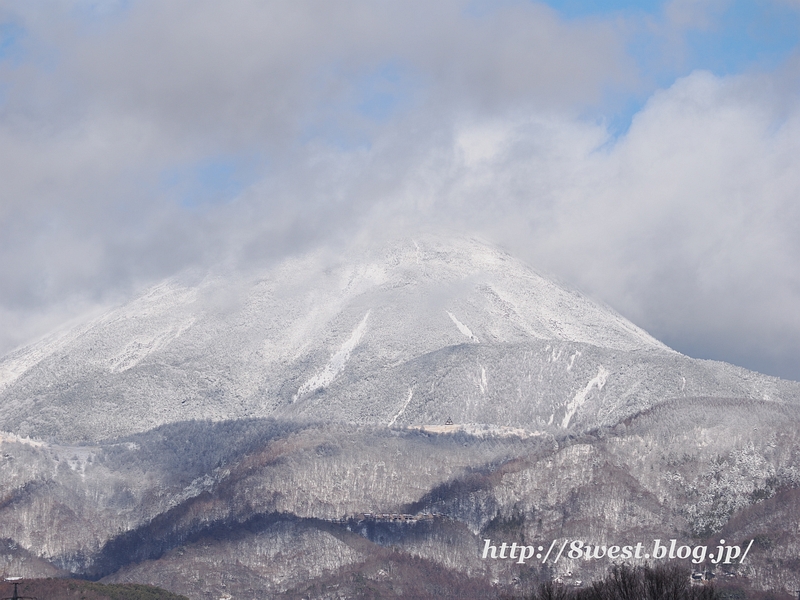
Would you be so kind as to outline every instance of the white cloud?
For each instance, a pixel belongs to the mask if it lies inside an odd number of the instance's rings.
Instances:
[[[613,143],[600,127],[558,117],[530,119],[468,128],[456,137],[451,163],[439,158],[433,168],[423,163],[409,178],[408,197],[429,197],[424,216],[484,229],[536,264],[598,295],[663,340],[691,354],[718,357],[797,377],[800,373],[793,361],[800,346],[800,314],[791,307],[800,305],[800,168],[800,103],[789,107],[775,96],[776,82],[765,76],[721,78],[698,71],[651,97],[624,137]],[[472,140],[473,153],[463,151],[465,140]],[[441,175],[435,185],[431,185],[431,172]]]
[[[641,87],[625,48],[628,25],[599,19],[565,22],[543,4],[507,2],[479,16],[463,1],[374,3],[363,0],[321,4],[310,0],[217,2],[141,0],[98,12],[100,4],[64,2],[43,11],[36,3],[7,2],[3,14],[25,31],[13,60],[0,60],[0,351],[39,333],[73,310],[98,303],[187,266],[225,260],[269,260],[307,245],[371,229],[437,227],[477,230],[512,248],[532,262],[599,295],[649,330],[682,349],[800,375],[800,369],[781,358],[798,349],[797,295],[799,156],[797,80],[789,68],[773,75],[721,79],[700,71],[653,95],[623,137],[614,142],[602,126],[578,118],[583,110],[601,104],[607,92]],[[244,187],[225,201],[187,208],[164,181],[166,172],[187,172],[222,155],[259,165]],[[675,1],[667,8],[674,28],[702,25],[711,13],[696,14],[697,3]],[[371,103],[389,107],[385,119],[361,108]],[[403,101],[380,103],[396,91]],[[399,84],[383,72],[396,67]]]

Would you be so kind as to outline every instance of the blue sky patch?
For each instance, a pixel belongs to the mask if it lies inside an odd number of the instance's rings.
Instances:
[[[363,116],[381,122],[387,121],[400,109],[409,103],[410,97],[409,88],[413,85],[404,71],[397,62],[390,62],[382,65],[373,71],[356,80],[354,86],[357,100],[356,105],[357,112]]]
[[[687,32],[686,40],[693,67],[709,70],[719,75],[725,75],[739,73],[755,65],[762,69],[774,69],[796,52],[800,43],[800,10],[778,3],[735,0],[708,31],[695,30]]]
[[[768,71],[777,68],[798,52],[800,45],[800,9],[779,1],[728,0],[715,6],[710,4],[697,6],[706,10],[707,23],[670,25],[665,9],[668,3],[661,1],[601,0],[547,0],[547,4],[568,20],[590,18],[597,19],[622,17],[629,22],[631,34],[627,41],[627,52],[635,61],[644,80],[643,91],[621,93],[610,91],[604,103],[607,112],[603,119],[615,139],[627,131],[632,119],[655,88],[668,88],[678,78],[697,70],[706,70],[720,76],[738,74],[754,68]]]
[[[13,59],[17,59],[21,58],[20,40],[24,38],[26,33],[24,28],[12,22],[0,23],[0,60]]]
[[[162,188],[176,198],[182,207],[189,208],[199,208],[226,203],[231,201],[256,180],[255,161],[233,157],[218,156],[206,159],[190,165],[174,168],[162,174]]]
[[[764,68],[775,68],[797,50],[800,43],[800,9],[778,0],[758,2],[751,0],[729,0],[717,7],[709,6],[707,16],[711,26],[705,27],[699,23],[694,27],[688,25],[683,33],[685,59],[682,64],[671,67],[679,72],[670,73],[672,79],[698,69],[708,70],[719,75],[738,73],[756,64]],[[546,4],[557,10],[565,19],[598,18],[620,16],[635,20],[644,16],[663,27],[667,25],[666,2],[619,0],[548,0]],[[658,54],[672,54],[676,49],[653,39],[653,32],[642,24],[640,32],[629,41],[629,52],[637,61],[645,72],[651,72],[661,64],[663,71],[670,62],[667,57]]]

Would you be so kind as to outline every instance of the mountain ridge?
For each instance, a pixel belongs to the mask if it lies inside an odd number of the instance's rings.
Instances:
[[[0,429],[24,436],[79,442],[118,436],[185,419],[228,419],[272,416],[379,424],[441,424],[447,419],[535,430],[610,423],[667,395],[684,396],[688,385],[694,395],[736,395],[800,401],[800,385],[683,357],[605,306],[550,281],[508,255],[475,239],[429,237],[386,244],[377,250],[353,250],[334,260],[321,251],[290,258],[256,274],[207,275],[187,284],[176,277],[154,286],[137,298],[87,323],[12,353],[0,360]],[[683,374],[668,373],[669,364]]]

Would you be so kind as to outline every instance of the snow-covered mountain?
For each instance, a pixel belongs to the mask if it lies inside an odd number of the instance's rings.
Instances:
[[[528,594],[536,582],[558,576],[571,583],[602,577],[610,561],[581,559],[525,564],[482,559],[484,539],[545,544],[580,539],[604,545],[675,539],[694,546],[753,542],[748,564],[696,566],[758,589],[797,590],[796,557],[800,542],[800,385],[718,362],[696,360],[674,352],[610,309],[547,279],[502,252],[473,239],[423,236],[374,248],[353,247],[333,257],[320,250],[255,272],[188,274],[163,282],[129,304],[5,356],[0,365],[0,568],[9,575],[102,577],[107,582],[149,582],[196,599],[287,597],[307,598],[360,597],[366,588],[393,596],[480,598]]]
[[[459,423],[494,424],[533,431],[605,425],[667,398],[693,396],[739,397],[793,401],[800,399],[799,386],[719,363],[691,360],[671,350],[609,308],[549,280],[503,252],[473,239],[425,236],[375,248],[354,248],[333,258],[321,250],[290,259],[261,272],[189,275],[164,281],[136,299],[90,322],[11,353],[0,361],[0,429],[27,436],[71,442],[95,440],[142,431],[167,423],[191,419],[216,420],[272,416],[292,419],[397,425],[443,424],[448,417]]]

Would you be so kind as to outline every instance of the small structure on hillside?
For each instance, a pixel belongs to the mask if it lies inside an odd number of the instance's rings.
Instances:
[[[9,598],[5,598],[2,600],[38,600],[34,597],[24,596],[19,596],[18,591],[18,586],[22,577],[6,577],[5,581],[12,583],[14,587],[13,595]]]

